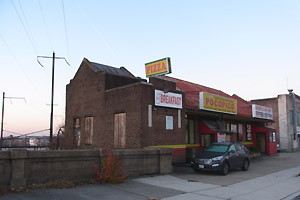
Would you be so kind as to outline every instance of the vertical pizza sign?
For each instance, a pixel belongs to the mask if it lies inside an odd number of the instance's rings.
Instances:
[[[145,67],[146,77],[156,76],[160,75],[167,74],[171,73],[171,65],[170,58],[168,57],[166,58],[165,58],[151,62],[145,64]]]

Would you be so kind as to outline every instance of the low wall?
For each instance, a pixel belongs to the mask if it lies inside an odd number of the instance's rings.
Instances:
[[[25,187],[34,184],[41,184],[55,182],[60,180],[76,182],[87,181],[93,180],[95,177],[94,164],[100,165],[103,152],[101,149],[97,150],[78,150],[46,151],[30,151],[23,149],[12,149],[8,151],[0,152],[0,188],[12,188]],[[123,163],[124,174],[125,173],[132,176],[151,174],[161,174],[170,173],[172,169],[171,161],[172,157],[172,150],[170,149],[160,148],[162,149],[139,149],[113,150],[115,154],[119,156]]]

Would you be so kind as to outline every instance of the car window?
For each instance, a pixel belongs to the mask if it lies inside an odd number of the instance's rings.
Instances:
[[[226,152],[228,148],[228,146],[226,145],[212,145],[210,146],[205,149],[205,151],[214,152]]]
[[[242,150],[241,146],[239,144],[235,144],[235,147],[237,152],[241,152]]]
[[[231,145],[229,149],[230,152],[232,150],[236,151],[236,149],[234,145]]]
[[[248,153],[249,152],[247,148],[243,145],[241,143],[240,147],[241,146],[245,153]]]

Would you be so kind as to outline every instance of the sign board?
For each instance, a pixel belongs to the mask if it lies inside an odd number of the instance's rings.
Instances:
[[[237,133],[237,124],[231,124],[231,131],[235,133]]]
[[[237,114],[237,101],[234,99],[229,98],[217,95],[212,94],[205,92],[200,92],[199,97],[199,104],[200,109],[218,112],[233,114]]]
[[[171,73],[171,67],[170,58],[168,57],[166,58],[165,58],[151,62],[145,64],[145,67],[146,77],[156,76],[164,74],[168,74]]]
[[[254,104],[252,104],[252,117],[260,118],[264,119],[268,119],[273,120],[273,115],[272,108],[258,105]]]
[[[218,142],[226,142],[226,134],[224,133],[218,133],[218,139],[217,137]]]
[[[155,90],[155,106],[169,107],[174,108],[182,109],[182,95],[180,94],[169,92],[166,93],[160,90]]]

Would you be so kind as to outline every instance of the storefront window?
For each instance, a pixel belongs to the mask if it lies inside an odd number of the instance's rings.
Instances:
[[[188,118],[186,125],[187,126],[186,129],[186,144],[195,144],[195,120],[189,119]]]
[[[231,142],[231,134],[226,134],[226,142]]]
[[[235,133],[237,133],[237,125],[235,124],[231,124],[231,131]]]
[[[215,135],[213,134],[202,134],[201,137],[201,145],[202,147],[206,147],[210,145],[214,142],[215,142]]]
[[[226,129],[227,131],[231,131],[231,128],[230,123],[226,123]]]
[[[243,124],[238,124],[238,141],[243,141]]]
[[[274,132],[269,132],[269,142],[276,142],[276,133]]]
[[[252,136],[251,125],[247,125],[246,137],[246,141],[252,141]]]

